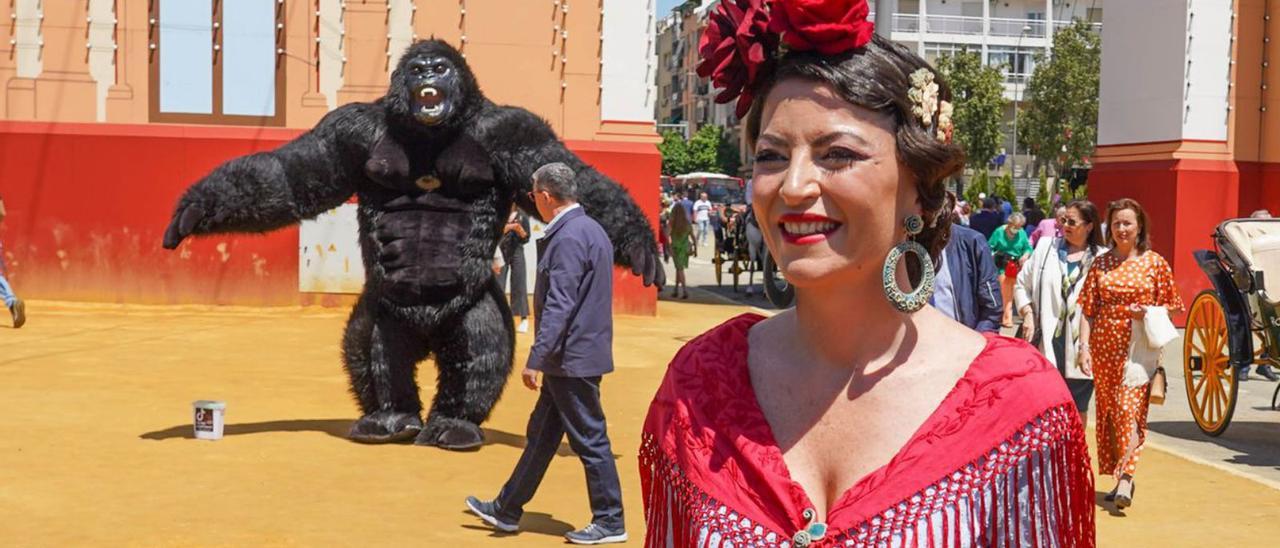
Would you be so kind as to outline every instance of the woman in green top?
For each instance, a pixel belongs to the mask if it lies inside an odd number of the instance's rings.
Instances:
[[[999,268],[1003,302],[1002,326],[1007,328],[1012,326],[1012,300],[1014,285],[1020,265],[1033,251],[1026,233],[1023,229],[1026,218],[1020,213],[1015,212],[1009,216],[1006,224],[993,232],[988,242],[994,256],[997,268]]]
[[[672,292],[672,298],[678,297],[682,285],[684,290],[681,298],[688,299],[687,285],[684,272],[688,265],[690,252],[696,244],[694,237],[693,226],[685,209],[679,201],[675,201],[669,211],[669,225],[672,253],[672,257],[676,271],[675,282]]]

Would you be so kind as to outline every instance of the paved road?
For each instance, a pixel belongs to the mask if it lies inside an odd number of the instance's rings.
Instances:
[[[1280,489],[1280,412],[1269,407],[1277,385],[1252,374],[1251,381],[1241,383],[1234,418],[1227,431],[1219,438],[1212,438],[1200,432],[1192,418],[1186,395],[1182,369],[1182,340],[1178,339],[1168,347],[1164,360],[1169,376],[1169,394],[1165,405],[1152,407],[1149,417],[1149,444],[1193,461],[1212,466]],[[735,292],[732,286],[732,278],[726,274],[722,276],[722,285],[716,286],[709,246],[701,249],[701,258],[692,258],[688,276],[695,298],[708,302],[732,302],[771,311],[775,308],[761,295],[758,279],[753,294],[748,294],[743,275],[741,288]],[[668,272],[673,273],[668,263]]]

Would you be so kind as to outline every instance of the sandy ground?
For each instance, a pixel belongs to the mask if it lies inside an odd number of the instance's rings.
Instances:
[[[590,518],[582,470],[566,443],[529,506],[519,536],[496,536],[463,510],[464,496],[493,497],[518,457],[526,419],[535,397],[514,377],[487,427],[488,445],[476,453],[454,453],[409,445],[369,446],[347,442],[343,435],[358,413],[347,392],[338,347],[346,310],[120,306],[36,301],[28,304],[29,323],[19,331],[0,328],[0,546],[370,545],[562,546],[560,535]],[[1099,506],[1099,543],[1103,546],[1273,546],[1280,534],[1280,491],[1149,448],[1142,460],[1135,506],[1119,517]],[[644,412],[670,358],[686,340],[747,308],[712,304],[661,302],[658,318],[617,317],[615,338],[616,372],[604,379],[604,402],[623,484],[633,546],[643,534],[635,453]],[[215,442],[193,440],[190,405],[197,398],[227,401],[226,438]],[[419,378],[429,400],[435,375],[429,364]],[[517,364],[523,363],[531,336],[518,339]],[[1099,492],[1110,488],[1109,478],[1100,478]]]

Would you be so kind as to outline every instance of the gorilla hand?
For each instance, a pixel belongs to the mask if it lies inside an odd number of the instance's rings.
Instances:
[[[163,237],[163,248],[173,250],[188,236],[191,235],[199,222],[208,216],[208,212],[201,206],[191,203],[184,203],[173,215]]]
[[[636,241],[630,245],[624,251],[630,265],[631,271],[634,275],[642,277],[645,286],[655,286],[661,289],[665,284],[665,272],[658,258],[657,251],[652,245],[644,241]]]

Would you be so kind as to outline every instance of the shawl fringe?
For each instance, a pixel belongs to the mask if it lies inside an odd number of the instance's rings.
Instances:
[[[1095,545],[1093,480],[1082,421],[1071,403],[1051,408],[971,462],[876,515],[843,530],[831,529],[824,538],[808,546],[973,547],[1091,547]],[[793,546],[791,532],[772,531],[727,507],[687,478],[659,438],[645,431],[639,456],[647,528],[646,547]]]

